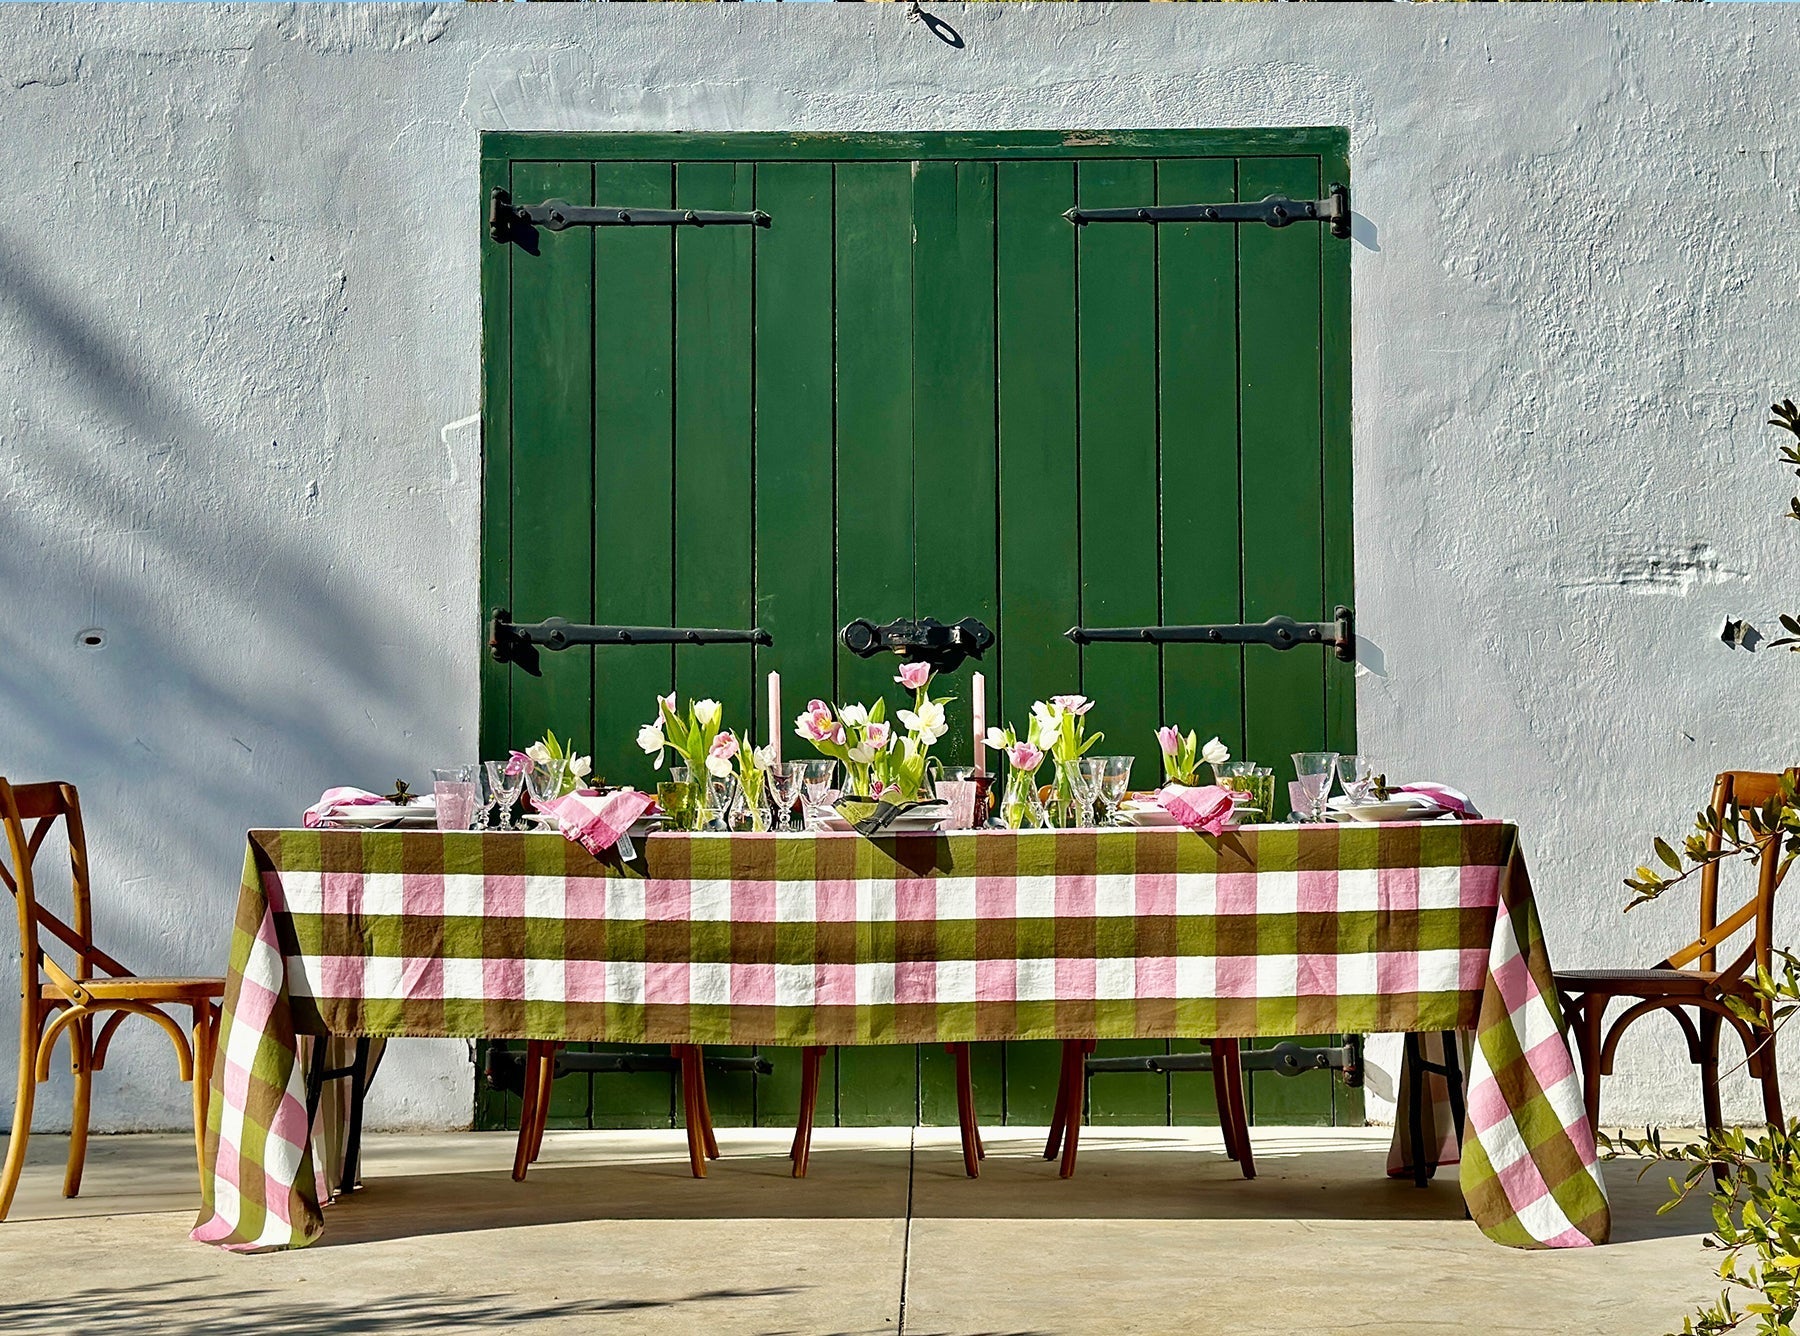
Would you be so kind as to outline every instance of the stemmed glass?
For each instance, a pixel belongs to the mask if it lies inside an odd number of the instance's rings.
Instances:
[[[1129,788],[1130,775],[1135,758],[1130,756],[1110,756],[1100,758],[1103,767],[1099,795],[1102,814],[1101,825],[1119,825],[1118,810]]]
[[[816,829],[815,809],[828,808],[831,795],[831,788],[837,762],[830,759],[804,761],[805,770],[804,787],[806,798],[806,824],[809,829]]]
[[[483,809],[483,817],[492,828],[503,830],[514,828],[510,810],[517,801],[524,782],[522,773],[507,774],[505,762],[489,760],[485,764],[488,786],[488,800]],[[486,817],[491,810],[492,818]]]
[[[1337,774],[1347,796],[1354,804],[1364,804],[1369,800],[1373,786],[1374,774],[1374,759],[1366,754],[1340,754],[1337,763]]]
[[[537,764],[527,770],[524,775],[524,783],[532,802],[535,822],[541,826],[546,824],[553,819],[542,809],[561,795],[568,777],[568,768],[566,760],[553,760]]]
[[[1340,754],[1333,752],[1304,752],[1291,755],[1301,793],[1307,804],[1306,821],[1317,823],[1324,819],[1324,799],[1330,788]]]
[[[778,833],[793,832],[792,810],[801,793],[806,777],[806,762],[790,761],[773,764],[768,769],[768,783],[775,803]]]
[[[1083,828],[1092,824],[1094,807],[1104,774],[1104,761],[1100,758],[1079,758],[1058,772],[1062,777],[1066,777],[1069,796],[1066,810],[1058,813],[1059,822],[1066,822],[1066,828]]]

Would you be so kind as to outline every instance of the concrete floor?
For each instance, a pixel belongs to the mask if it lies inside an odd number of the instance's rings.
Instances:
[[[1254,1129],[1259,1178],[1241,1181],[1212,1131],[1088,1129],[1078,1176],[1065,1183],[1040,1157],[1042,1132],[994,1129],[981,1182],[964,1179],[953,1130],[819,1130],[808,1180],[790,1179],[782,1132],[721,1130],[723,1159],[704,1182],[689,1178],[679,1132],[552,1133],[528,1182],[511,1183],[509,1135],[371,1136],[365,1190],[327,1212],[327,1236],[311,1249],[244,1258],[187,1242],[196,1203],[189,1143],[175,1136],[100,1137],[92,1144],[81,1198],[60,1198],[62,1138],[37,1136],[11,1220],[0,1225],[0,1332],[11,1334],[264,1333],[343,1334],[496,1332],[958,1334],[1197,1333],[1664,1333],[1718,1287],[1698,1236],[1708,1226],[1704,1200],[1658,1218],[1667,1173],[1610,1173],[1617,1243],[1603,1249],[1531,1254],[1491,1245],[1466,1221],[1451,1181],[1421,1191],[1383,1178],[1384,1130]]]

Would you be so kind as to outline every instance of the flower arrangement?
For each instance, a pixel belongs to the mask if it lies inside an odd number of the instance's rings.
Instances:
[[[1197,734],[1191,730],[1183,735],[1176,726],[1166,724],[1155,731],[1162,756],[1166,781],[1191,787],[1199,783],[1199,765],[1203,762],[1210,765],[1222,765],[1230,760],[1230,752],[1216,735],[1201,746],[1197,741]]]
[[[857,704],[847,705],[836,711],[824,700],[814,699],[808,702],[807,710],[796,719],[796,735],[813,745],[821,755],[837,760],[845,766],[847,787],[850,792],[866,795],[874,793],[872,768],[875,757],[886,749],[892,740],[892,726],[887,722],[885,700],[878,699],[872,708]]]
[[[989,728],[984,740],[987,747],[1004,754],[1009,768],[1008,778],[1001,810],[1001,821],[1010,829],[1018,829],[1030,822],[1034,825],[1042,807],[1037,802],[1036,774],[1044,759],[1045,751],[1031,740],[1019,738],[1010,726],[1005,729]]]
[[[1080,779],[1077,762],[1105,737],[1099,731],[1090,736],[1085,731],[1084,717],[1094,706],[1090,699],[1080,695],[1059,695],[1046,702],[1037,700],[1032,707],[1032,740],[1050,755],[1056,766],[1055,810],[1052,814],[1057,824],[1074,827],[1090,824],[1094,795]]]
[[[728,774],[731,762],[735,760],[738,784],[752,828],[759,831],[767,829],[767,819],[764,799],[768,768],[775,763],[776,751],[773,745],[760,748],[742,746],[732,731],[724,729],[715,741],[707,762],[709,772],[721,778]],[[726,769],[722,773],[715,765],[720,758],[726,762]]]
[[[559,740],[553,731],[547,731],[545,736],[524,750],[511,752],[504,771],[509,775],[527,775],[538,769],[549,773],[553,781],[540,791],[545,798],[562,797],[582,787],[592,770],[591,757],[574,754],[572,741]]]
[[[689,702],[685,712],[676,712],[674,693],[658,697],[658,717],[640,728],[636,739],[640,749],[654,757],[653,768],[661,768],[665,750],[674,750],[696,777],[705,774],[724,777],[730,774],[732,757],[736,754],[737,740],[729,731],[721,729],[722,705],[711,698]],[[730,739],[729,743],[720,742],[722,737]]]
[[[900,801],[916,800],[923,790],[929,767],[929,748],[948,732],[946,705],[954,698],[932,698],[928,690],[934,674],[927,663],[904,664],[894,681],[915,693],[912,708],[897,710],[895,719],[907,731],[900,733],[888,719],[886,700],[879,697],[871,707],[856,702],[834,709],[823,700],[814,699],[796,720],[795,733],[821,753],[844,764],[848,792],[873,797],[891,794]]]

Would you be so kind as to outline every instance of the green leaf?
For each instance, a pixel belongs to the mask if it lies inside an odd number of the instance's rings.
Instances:
[[[1682,864],[1680,858],[1669,844],[1658,836],[1654,841],[1655,850],[1658,856],[1668,867],[1677,872],[1681,872]]]

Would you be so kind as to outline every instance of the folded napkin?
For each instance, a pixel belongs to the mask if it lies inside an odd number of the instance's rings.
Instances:
[[[1390,793],[1411,793],[1430,799],[1442,807],[1466,819],[1478,819],[1481,814],[1466,794],[1450,787],[1433,783],[1422,782],[1402,785],[1389,789]]]
[[[610,849],[624,837],[632,823],[655,806],[655,799],[649,795],[629,788],[602,795],[590,792],[574,792],[543,805],[541,809],[554,817],[561,833],[596,855]]]
[[[335,808],[379,804],[387,802],[386,797],[353,787],[335,787],[325,791],[319,800],[303,814],[303,825],[308,828],[315,828],[327,820]]]
[[[1232,791],[1216,785],[1197,787],[1168,784],[1157,793],[1156,802],[1190,830],[1216,835],[1225,829],[1233,813],[1235,801]]]

